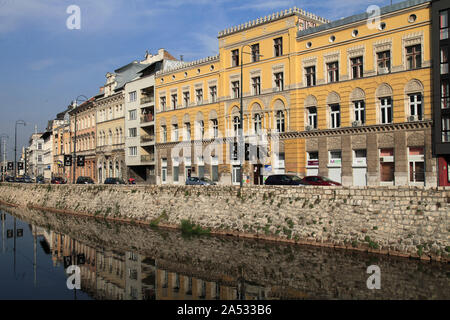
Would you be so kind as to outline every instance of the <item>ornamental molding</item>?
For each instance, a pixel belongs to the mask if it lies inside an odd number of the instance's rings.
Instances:
[[[304,68],[314,66],[318,63],[317,62],[318,58],[314,56],[315,57],[309,57],[302,60],[303,69]]]
[[[363,56],[365,52],[365,47],[364,45],[360,45],[358,46],[352,47],[347,49],[347,55],[349,58],[353,58],[359,56]]]
[[[324,62],[326,63],[333,62],[339,60],[340,52],[341,51],[336,51],[334,52],[330,52],[323,55]]]
[[[408,46],[420,44],[423,42],[423,32],[414,32],[416,33],[411,33],[406,35],[402,37],[403,43],[405,47]]]

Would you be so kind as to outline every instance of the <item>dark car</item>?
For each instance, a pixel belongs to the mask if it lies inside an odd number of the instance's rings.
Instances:
[[[186,185],[216,185],[216,183],[207,178],[203,177],[202,178],[194,177],[188,177],[186,181]]]
[[[44,184],[45,182],[44,176],[37,176],[36,179],[36,183],[40,184]]]
[[[341,184],[337,182],[333,181],[326,177],[320,176],[307,176],[302,179],[303,183],[307,185],[327,186],[341,186]]]
[[[305,183],[303,183],[301,178],[295,175],[281,174],[275,174],[277,175],[272,175],[267,178],[265,182],[265,185],[302,185]]]
[[[93,184],[95,183],[92,178],[83,176],[81,176],[77,178],[76,184]]]
[[[120,178],[106,178],[104,182],[104,184],[126,184],[124,180]]]
[[[60,177],[55,177],[51,180],[51,184],[66,184],[66,180],[64,178]]]
[[[24,183],[25,181],[25,180],[24,176],[18,176],[15,178],[15,182]]]
[[[30,178],[32,177],[26,176],[23,177],[25,183],[31,183],[34,181]]]
[[[5,179],[6,182],[14,182],[15,180],[16,179],[12,176],[7,176]]]

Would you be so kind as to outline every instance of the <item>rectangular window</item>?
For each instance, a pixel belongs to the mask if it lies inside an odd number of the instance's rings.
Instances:
[[[236,49],[231,51],[232,57],[232,65],[233,67],[238,66],[239,66],[239,49]]]
[[[210,89],[210,99],[211,103],[213,103],[217,101],[217,86],[212,86],[208,89]]]
[[[409,179],[410,183],[417,183],[421,184],[425,181],[424,160],[424,148],[422,147],[413,147],[409,148]]]
[[[380,149],[380,181],[383,182],[393,182],[394,180],[394,173],[395,169],[394,160],[394,151],[391,147],[391,149]]]
[[[284,132],[285,132],[285,119],[284,112],[280,110],[278,110],[276,116],[277,132],[281,133]]]
[[[279,72],[274,74],[275,81],[275,85],[276,91],[283,91],[284,89],[284,85],[283,72]]]
[[[179,180],[179,166],[174,166],[173,169],[173,180],[174,182],[178,182]]]
[[[38,155],[38,162],[42,162],[42,155]]]
[[[449,18],[449,10],[445,10],[440,12],[440,40],[443,40],[448,39],[449,29],[448,16]]]
[[[340,107],[337,103],[336,105],[330,105],[330,124],[331,128],[339,128],[340,126]]]
[[[129,137],[136,137],[137,135],[137,128],[129,128]]]
[[[38,150],[42,150],[42,143],[38,143]]]
[[[444,115],[442,118],[442,142],[450,142],[450,115]]]
[[[422,120],[422,96],[419,92],[418,94],[415,94],[409,95],[410,115],[414,117],[418,120]]]
[[[161,111],[165,111],[166,107],[166,97],[160,97],[160,109]]]
[[[251,45],[251,50],[252,62],[256,62],[260,60],[260,57],[259,44],[253,44],[255,45]]]
[[[261,87],[260,78],[259,76],[257,77],[253,77],[252,79],[252,83],[253,95],[260,95],[261,93]]]
[[[203,103],[203,89],[196,89],[196,100],[197,104],[199,104]]]
[[[339,76],[338,61],[330,63],[327,64],[328,82],[338,82],[339,80]]]
[[[132,156],[137,156],[137,147],[135,146],[133,147],[129,147],[129,155]]]
[[[137,111],[135,108],[134,110],[130,110],[129,113],[129,120],[136,120],[137,118]]]
[[[177,94],[173,94],[172,96],[171,94],[171,98],[172,108],[175,109],[177,108]]]
[[[448,74],[449,72],[449,68],[448,51],[448,47],[446,46],[440,48],[440,74]]]
[[[282,56],[283,54],[282,41],[282,37],[274,39],[274,56],[277,57]]]
[[[188,92],[184,92],[183,95],[183,103],[184,107],[188,107],[189,105],[190,97],[190,93]]]
[[[190,122],[189,124],[188,122],[184,124],[185,128],[185,140],[190,140],[191,138],[191,127]]]
[[[308,109],[307,107],[308,113],[308,127],[309,125],[311,129],[317,129],[317,108],[315,107],[309,107]]]
[[[363,76],[363,57],[357,57],[351,59],[352,77],[353,79],[362,78]]]
[[[240,90],[239,85],[239,81],[235,81],[231,83],[232,86],[233,98],[239,98],[240,96],[239,97]]]
[[[382,124],[387,124],[392,123],[392,107],[391,98],[389,97],[385,98],[381,98],[380,101],[380,120]]]
[[[161,127],[162,131],[162,137],[161,135],[162,141],[163,142],[167,142],[167,129],[166,125],[162,125]]]
[[[389,50],[387,51],[379,52],[378,51],[377,56],[378,74],[385,74],[390,72],[390,66],[391,68],[390,61],[390,52]]]
[[[445,79],[442,79],[441,82],[441,88],[440,92],[441,98],[441,108],[444,109],[450,108],[450,89],[449,80]]]
[[[130,92],[129,95],[129,102],[135,102],[137,99],[137,95],[136,91],[132,91],[134,92]]]
[[[178,129],[178,125],[177,124],[173,124],[172,127],[172,141],[178,141],[179,139]]]
[[[305,68],[306,80],[306,84],[308,87],[317,85],[316,84],[316,81],[315,66],[313,66]]]
[[[365,105],[364,101],[355,101],[354,104],[354,113],[355,117],[354,120],[360,122],[361,124],[365,124]]]
[[[218,137],[218,121],[217,119],[213,119],[212,121],[211,119],[213,131],[213,137],[216,138]]]
[[[407,69],[409,70],[416,69],[421,67],[421,44],[417,45],[406,47],[406,53]]]

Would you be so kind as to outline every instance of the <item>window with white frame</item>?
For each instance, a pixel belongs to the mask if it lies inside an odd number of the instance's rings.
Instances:
[[[162,125],[161,128],[161,136],[162,142],[167,142],[167,127],[166,125]]]
[[[256,62],[260,60],[260,53],[259,44],[253,44],[255,45],[251,45],[251,50],[252,62]]]
[[[417,120],[422,120],[422,94],[418,93],[413,94],[409,95],[409,108],[410,116],[414,117]]]
[[[197,104],[199,104],[203,103],[203,89],[196,89],[196,100]]]
[[[173,124],[172,127],[172,141],[176,141],[175,142],[179,140],[178,125],[179,124]]]
[[[184,107],[188,107],[189,105],[190,98],[190,94],[189,91],[185,91],[187,92],[183,92],[183,103]]]
[[[129,128],[129,137],[137,137],[137,128]]]
[[[166,107],[166,97],[160,97],[160,109],[161,111],[165,111]]]
[[[137,147],[135,146],[131,147],[129,147],[129,156],[137,156]]]
[[[205,130],[204,126],[204,122],[205,121],[201,120],[199,122],[198,120],[198,125],[200,137],[202,140],[204,137],[204,130]]]
[[[276,118],[277,132],[280,133],[285,132],[285,116],[283,111],[282,110],[278,110],[276,114]]]
[[[379,52],[378,51],[377,56],[378,74],[384,74],[389,73],[391,68],[390,57],[390,50],[388,50],[386,51]]]
[[[277,57],[282,56],[283,54],[282,37],[280,37],[275,39],[274,40],[274,56]]]
[[[352,78],[355,79],[364,77],[363,76],[363,58],[361,55],[360,57],[356,57],[351,59],[350,58],[351,62]]]
[[[234,116],[233,121],[233,123],[234,135],[237,136],[239,132],[240,120],[239,116]]]
[[[340,126],[340,105],[338,104],[333,104],[335,105],[330,105],[330,127],[333,128],[339,128]]]
[[[209,87],[210,91],[210,101],[213,103],[217,101],[217,86],[211,86]]]
[[[177,108],[177,94],[172,94],[171,97],[172,108],[175,109]]]
[[[258,76],[252,78],[252,90],[253,95],[260,95],[261,93],[261,86],[260,77]]]
[[[129,94],[129,102],[135,102],[137,99],[137,92],[135,91],[131,92]]]
[[[334,62],[328,63],[327,64],[327,70],[328,78],[328,82],[338,82],[339,80],[339,66],[337,61]]]
[[[450,142],[450,115],[443,115],[442,118],[442,126],[441,130],[442,136],[442,142]]]
[[[354,106],[354,121],[360,122],[361,124],[365,124],[365,105],[364,101],[360,100],[361,101],[355,101],[353,102]]]
[[[406,52],[406,56],[407,68],[409,70],[416,69],[421,67],[421,45],[419,44],[417,45],[409,46],[405,48]]]
[[[218,137],[218,121],[217,119],[213,119],[211,120],[213,132],[213,137],[216,138]]]
[[[240,96],[240,90],[239,81],[234,81],[231,83],[233,95],[233,98],[239,98]]]
[[[380,98],[380,120],[381,124],[388,124],[392,123],[393,114],[392,109],[392,102],[390,97],[383,97],[385,98]]]
[[[309,125],[311,129],[317,129],[317,108],[315,107],[308,107],[307,110],[307,114],[308,120],[307,121],[308,127]]]
[[[239,66],[239,49],[236,49],[231,51],[232,61],[232,67]]]
[[[450,10],[447,9],[447,10],[440,11],[439,30],[440,28],[440,40],[443,40],[448,39],[449,31],[449,14]]]
[[[307,87],[314,86],[316,85],[316,77],[315,66],[305,67],[306,83]]]
[[[283,72],[276,72],[278,73],[274,73],[274,77],[275,87],[276,91],[283,91],[284,89],[284,83]]]
[[[137,111],[135,108],[134,110],[130,110],[129,113],[129,120],[136,120],[137,118]]]
[[[187,121],[184,125],[185,135],[184,133],[185,139],[183,140],[190,140],[191,138],[191,124],[188,122]]]
[[[254,133],[256,134],[260,134],[262,129],[262,124],[261,115],[258,113],[254,115]]]

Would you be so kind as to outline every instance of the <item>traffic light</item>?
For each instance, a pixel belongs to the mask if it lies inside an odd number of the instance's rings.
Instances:
[[[64,155],[64,166],[72,166],[72,156],[70,155]]]
[[[22,162],[18,162],[18,170],[23,170],[24,168],[24,163]]]
[[[85,156],[77,156],[77,166],[80,167],[84,167],[85,165]]]
[[[14,163],[12,162],[8,162],[7,166],[8,170],[13,170],[14,168]]]

